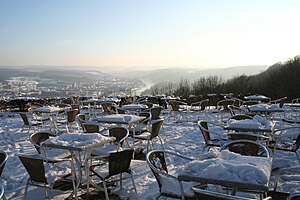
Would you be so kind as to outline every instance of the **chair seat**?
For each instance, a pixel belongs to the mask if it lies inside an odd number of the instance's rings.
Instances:
[[[144,132],[139,135],[135,136],[136,139],[147,140],[151,140],[151,133],[149,132]]]
[[[146,125],[138,125],[140,126],[136,126],[135,128],[129,130],[129,134],[132,135],[133,135],[133,131],[135,134],[136,135],[140,135],[142,133],[147,131],[147,129]]]
[[[110,154],[111,153],[117,152],[118,150],[122,150],[122,148],[118,146],[120,145],[114,144],[109,144],[111,145],[102,146],[104,147],[95,148],[93,149],[92,154],[96,156],[104,157],[108,157]]]
[[[49,184],[53,183],[58,180],[67,176],[67,175],[71,175],[71,172],[70,163],[66,162],[62,163],[58,164],[60,165],[55,165],[45,164],[45,168],[46,174],[45,174]]]
[[[71,155],[68,151],[60,149],[47,149],[46,151],[47,157],[45,154],[44,156],[48,158],[55,159],[53,160],[58,159],[70,158],[71,156]]]

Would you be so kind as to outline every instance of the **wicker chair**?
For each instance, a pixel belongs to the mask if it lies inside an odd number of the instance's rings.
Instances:
[[[55,137],[55,135],[50,134],[52,133],[44,132],[39,132],[32,134],[30,137],[30,142],[33,144],[37,151],[40,156],[47,158],[47,162],[52,163],[56,163],[61,159],[71,158],[71,154],[67,151],[60,149],[47,149],[42,146],[42,144],[43,142],[51,137]]]
[[[78,125],[79,123],[79,127],[81,127],[82,131],[86,131],[85,130],[83,126],[83,123],[87,122],[86,121],[86,116],[83,114],[78,114],[76,117],[76,121]]]
[[[156,120],[160,119],[160,114],[163,109],[162,107],[152,107],[151,109],[150,107],[151,119],[152,120]]]
[[[224,100],[220,100],[217,104],[217,108],[218,110],[229,111],[229,110],[228,106],[230,105],[234,105],[235,101],[236,100],[228,99],[222,99]]]
[[[245,115],[248,113],[248,109],[247,107],[247,112],[243,109],[241,109],[241,108],[234,105],[228,105],[228,108],[230,112],[231,116],[240,115]]]
[[[171,157],[177,160],[180,160],[184,162],[188,162],[192,161],[192,159],[181,155],[175,152],[163,150],[153,150],[148,153],[146,157],[146,161],[157,181],[159,188],[160,196],[169,197],[179,199],[195,199],[194,193],[191,188],[194,186],[199,185],[198,183],[194,183],[184,182],[181,181],[174,175],[169,174],[166,157],[170,158]]]
[[[58,165],[52,165],[50,172],[48,166],[44,166],[46,165],[44,164],[48,162],[46,158],[43,158],[39,156],[33,155],[18,155],[18,156],[28,173],[29,174],[29,178],[27,182],[24,195],[24,199],[26,199],[28,189],[29,185],[46,188],[45,193],[46,198],[51,199],[51,196],[49,192],[48,194],[48,190],[52,190],[55,183],[58,179],[65,178],[69,176],[74,173],[72,173],[73,167],[71,167],[71,169],[66,168],[66,166],[62,167],[59,168]],[[49,179],[47,174],[52,172],[51,171],[55,171],[56,174],[58,170],[62,171],[63,176],[59,176],[52,180]],[[75,191],[75,179],[73,175],[71,176],[72,178],[73,188]],[[71,161],[69,160],[63,160],[66,161]]]
[[[42,129],[42,122],[33,120],[30,121],[26,113],[20,113],[20,115],[24,123],[24,125],[21,132],[23,132],[24,128],[26,127],[28,128],[28,132],[27,133],[29,133],[29,131],[30,131],[32,127],[39,127],[39,125]]]
[[[209,99],[205,99],[200,101],[192,103],[191,104],[191,110],[196,111],[200,111],[205,110],[206,106],[208,106]],[[197,107],[198,105],[198,109]]]
[[[292,152],[296,154],[297,158],[299,161],[300,163],[300,155],[298,151],[300,146],[300,134],[298,134],[296,140],[293,140],[293,138],[289,138],[288,136],[284,135],[280,136],[276,141],[275,143],[271,143],[267,146],[274,151],[274,152],[278,150],[283,151]],[[285,129],[285,130],[289,129],[298,128],[300,127],[290,127]],[[282,131],[283,129],[279,130],[277,131]],[[289,139],[289,141],[286,140]]]
[[[187,109],[187,103],[180,101],[170,101],[169,104],[171,106],[171,110],[169,114],[169,119],[171,119],[173,117],[174,120],[179,119],[182,117],[181,114],[186,113]]]
[[[71,109],[66,112],[67,116],[68,117],[64,120],[58,120],[57,123],[59,125],[65,125],[67,133],[68,131],[69,133],[69,127],[72,128],[73,128],[73,124],[74,125],[79,129],[79,127],[76,121],[76,117],[79,113],[79,110],[77,109]]]
[[[116,108],[118,114],[126,114],[126,111],[124,109],[117,107],[119,108]]]
[[[147,152],[149,152],[150,142],[152,143],[152,149],[153,147],[153,140],[158,138],[161,144],[163,149],[164,149],[164,145],[162,140],[160,136],[160,130],[163,124],[164,120],[162,119],[159,120],[157,120],[151,124],[151,129],[138,135],[135,135],[134,139],[135,139],[139,140],[144,141],[142,140],[147,141]]]
[[[135,193],[137,197],[137,192],[133,177],[132,172],[130,168],[130,165],[134,151],[133,149],[126,149],[128,150],[118,151],[120,152],[111,153],[108,158],[109,159],[108,163],[108,167],[106,167],[102,164],[92,165],[90,168],[92,175],[96,176],[102,181],[105,194],[106,200],[109,200],[109,197],[107,189],[106,181],[111,180],[110,178],[116,175],[120,175],[120,179],[115,180],[115,179],[112,181],[120,181],[120,186],[122,190],[122,182],[123,178],[122,177],[122,173],[126,173],[129,174],[133,184]]]
[[[287,97],[283,97],[275,100],[273,100],[268,103],[273,104],[278,104],[279,107],[282,108],[284,104],[287,99]]]
[[[87,123],[83,123],[82,125],[84,130],[84,132],[89,133],[99,133],[100,131],[100,126],[96,124]]]
[[[31,117],[34,121],[36,121],[44,123],[50,120],[49,116],[44,116],[40,113],[39,113],[34,110],[36,108],[32,106],[28,108],[28,112],[30,113]]]
[[[217,108],[216,113],[218,113],[220,118],[221,123],[226,121],[226,117],[229,117],[226,115],[231,114],[229,106],[233,106],[235,102],[235,100],[229,99],[222,99],[224,100],[220,100],[217,104]]]
[[[116,105],[115,104],[110,102],[102,102],[101,105],[102,108],[104,113],[107,114],[111,115],[109,114],[115,114],[115,111],[113,111],[112,107]]]
[[[204,121],[200,121],[198,122],[198,126],[200,130],[204,139],[205,145],[203,148],[203,152],[207,147],[208,149],[206,150],[208,150],[212,147],[221,147],[222,143],[226,141],[226,140],[221,139],[220,133],[213,131],[209,129],[209,125],[217,126],[220,127],[219,125],[211,122]],[[211,139],[211,133],[219,137],[216,139]]]
[[[80,104],[71,104],[71,108],[74,109],[75,109],[79,110],[79,114],[80,112]]]
[[[281,187],[282,188],[284,188],[284,185],[288,185],[290,189],[293,186],[298,187],[300,183],[300,179],[298,175],[299,175],[300,171],[300,167],[298,166],[294,166],[292,167],[288,167],[282,168],[277,171],[275,175],[274,185],[273,190],[271,190],[267,192],[269,196],[271,196],[273,200],[284,200],[288,199],[289,200],[293,200],[300,199],[300,195],[299,193],[295,193],[289,194],[288,191],[282,191]],[[281,186],[280,188],[277,186]]]
[[[105,158],[109,156],[111,152],[112,153],[117,152],[121,150],[125,139],[128,137],[129,133],[128,129],[124,127],[113,127],[108,130],[109,134],[110,137],[114,137],[117,139],[113,142],[109,143],[106,145],[102,147],[96,148],[93,149],[92,153],[94,157],[92,158]]]
[[[191,107],[190,111],[197,112],[204,112],[205,116],[207,115],[207,111],[206,107],[207,107],[209,103],[209,99],[205,99],[205,100],[200,101],[192,103],[191,102]],[[201,114],[197,115],[197,119],[199,120],[201,115],[199,115]]]
[[[138,116],[145,117],[145,119],[144,119],[137,124],[137,125],[132,128],[129,129],[130,136],[131,135],[140,135],[142,133],[147,131],[147,127],[150,119],[151,119],[151,113],[149,112],[142,112],[138,114]]]

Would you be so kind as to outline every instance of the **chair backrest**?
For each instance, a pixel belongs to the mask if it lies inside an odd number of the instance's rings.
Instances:
[[[30,124],[26,113],[20,113],[20,115],[24,123],[24,125],[30,126]]]
[[[28,173],[32,181],[46,184],[48,183],[45,175],[44,160],[35,156],[23,155],[18,155],[18,156]]]
[[[247,107],[244,109],[241,108],[234,105],[228,105],[228,108],[230,112],[231,116],[240,115],[246,115],[246,112],[250,111],[249,110],[249,108]]]
[[[111,153],[109,157],[109,177],[115,175],[126,172],[129,173],[131,172],[130,168],[130,164],[133,156],[134,150],[132,149],[126,149],[128,150],[118,151],[120,152]],[[123,162],[120,162],[121,161]]]
[[[83,127],[83,122],[84,124],[86,120],[86,116],[83,114],[78,114],[76,117],[77,120],[81,127]]]
[[[48,132],[36,132],[38,133],[33,133],[30,137],[30,141],[34,146],[40,155],[42,153],[41,150],[42,146],[41,148],[41,143],[48,139],[49,139],[50,135]]]
[[[99,133],[99,127],[100,129],[99,125],[95,124],[92,124],[84,123],[82,124],[86,133]]]
[[[77,109],[80,110],[80,104],[71,104],[71,108],[73,109]]]
[[[229,110],[228,106],[230,105],[234,105],[234,102],[236,101],[229,99],[226,99],[222,100],[217,103],[217,109],[228,110]]]
[[[4,151],[0,151],[0,177],[1,177],[3,170],[5,166],[6,162],[8,158],[8,154],[5,152]]]
[[[152,151],[147,154],[146,160],[148,163],[150,167],[150,168],[155,176],[159,175],[156,172],[157,170],[162,171],[166,173],[168,173],[167,165],[166,162],[165,158],[164,153],[163,151]]]
[[[279,103],[279,107],[282,108],[284,104],[287,99],[287,97],[284,97],[280,99]]]
[[[233,141],[226,143],[221,147],[220,151],[227,149],[232,152],[247,156],[263,156],[269,158],[270,156],[269,152],[267,148],[261,144],[257,142],[249,140],[233,140]]]
[[[126,114],[126,111],[125,110],[121,108],[117,108],[117,113],[120,114]]]
[[[228,108],[230,112],[231,116],[235,116],[236,115],[234,107],[236,106],[233,105],[228,105]]]
[[[202,100],[199,105],[200,106],[200,110],[205,110],[206,106],[210,105],[209,104],[209,99],[204,99],[206,100]]]
[[[182,158],[188,162],[192,160],[192,159],[183,156],[175,152],[163,150],[151,150],[146,156],[146,161],[156,179],[159,186],[160,191],[161,195],[162,195],[175,198],[184,198],[183,186],[176,176],[174,176],[170,174],[168,174],[168,170],[166,160],[166,156],[170,157],[175,156],[175,158],[173,159]]]
[[[175,111],[179,111],[180,106],[179,102],[175,101],[171,101],[170,100],[169,105],[171,105],[172,110]]]
[[[74,109],[67,111],[67,120],[69,123],[74,122],[76,121],[76,117],[79,113],[79,110],[77,109]]]
[[[163,124],[164,120],[163,119],[159,119],[161,120],[158,120],[152,124],[151,131],[151,137],[154,138],[158,136],[161,128]]]
[[[100,104],[102,105],[101,106],[102,108],[104,113],[108,114],[112,114],[113,112],[112,111],[112,107],[113,103],[109,102],[104,102]]]
[[[113,142],[116,142],[120,144],[121,145],[128,136],[129,134],[129,130],[127,128],[123,127],[113,127],[109,129],[109,135],[110,137],[114,137],[117,139]]]
[[[204,140],[206,144],[210,143],[211,140],[210,135],[208,128],[208,123],[205,121],[200,121],[198,122],[198,126],[199,128],[201,133],[202,133]]]
[[[211,106],[216,106],[217,108],[217,103],[223,98],[219,95],[212,95],[208,97],[209,100],[208,105]]]
[[[151,119],[154,120],[160,119],[160,114],[163,109],[162,107],[152,107],[150,110],[151,115]]]
[[[171,105],[172,110],[175,111],[179,111],[180,109],[181,104],[183,106],[184,106],[188,105],[184,102],[180,101],[177,101],[173,100],[175,101],[171,101],[170,100],[169,105]]]
[[[141,117],[147,117],[140,122],[144,124],[148,124],[148,123],[151,117],[151,113],[149,112],[141,112],[137,115]]]

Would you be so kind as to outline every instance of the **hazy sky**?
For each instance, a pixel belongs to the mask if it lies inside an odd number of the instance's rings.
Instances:
[[[300,54],[300,0],[294,0],[79,0],[0,0],[0,65],[26,65],[87,66],[118,66],[122,67],[143,66],[174,66],[225,67],[247,65],[271,65],[277,62],[286,60]]]

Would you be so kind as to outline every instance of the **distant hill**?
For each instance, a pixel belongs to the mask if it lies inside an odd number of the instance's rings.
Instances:
[[[113,76],[99,71],[93,70],[83,70],[61,69],[54,69],[32,68],[6,68],[2,67],[1,69],[0,67],[0,82],[4,83],[7,80],[11,78],[9,77],[34,77],[42,79],[48,79],[56,81],[75,82],[93,82],[91,81],[102,79],[102,80],[111,79],[113,78]]]
[[[226,73],[226,70],[231,72],[231,68],[218,70],[218,73],[212,74],[215,76],[203,77],[197,80],[189,82],[185,80],[178,81],[174,83],[170,82],[160,83],[151,86],[148,90],[143,93],[148,94],[163,94],[181,96],[187,99],[192,94],[200,97],[209,93],[224,94],[232,93],[238,96],[248,94],[262,94],[274,99],[286,97],[290,100],[300,97],[300,56],[296,56],[292,59],[290,59],[282,63],[280,62],[273,65],[259,73],[258,68],[253,68],[257,70],[257,74],[252,75],[246,74],[246,71],[240,75],[236,75],[231,78],[224,81],[216,76],[219,73]],[[202,75],[207,73],[203,72]]]
[[[177,68],[159,69],[144,71],[123,71],[115,72],[115,74],[124,77],[128,77],[140,79],[144,81],[149,82],[156,83],[164,81],[177,81],[183,78],[186,78],[192,81],[205,76],[219,76],[224,79],[228,79],[240,75],[252,75],[257,74],[266,70],[269,66],[239,66],[241,67],[220,68],[208,69],[186,68]]]

